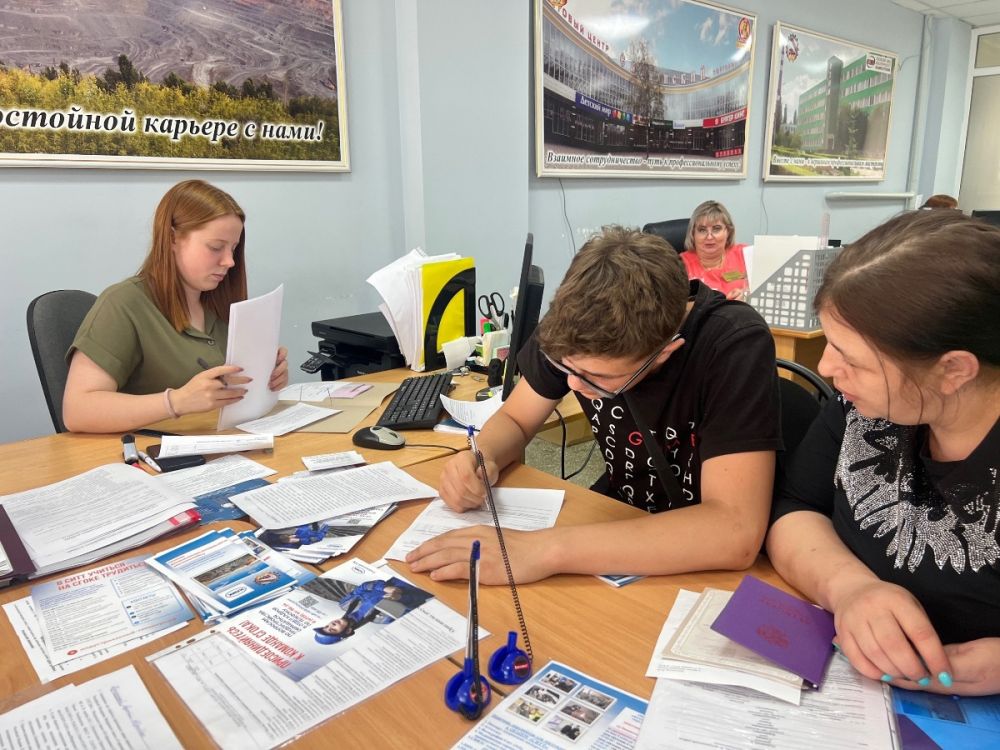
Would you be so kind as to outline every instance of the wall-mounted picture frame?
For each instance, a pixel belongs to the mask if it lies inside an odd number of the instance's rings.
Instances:
[[[882,181],[885,176],[895,77],[899,59],[893,53],[779,22],[774,25],[772,47],[763,175],[765,181]]]
[[[535,0],[534,45],[535,138],[536,172],[539,177],[712,178],[744,178],[748,170],[746,149],[757,22],[754,14],[713,3],[690,0],[645,0],[624,4],[615,0]]]
[[[10,0],[0,7],[0,165],[164,169],[349,171],[346,98],[341,0],[200,0],[196,3],[137,3],[126,0],[44,0]]]

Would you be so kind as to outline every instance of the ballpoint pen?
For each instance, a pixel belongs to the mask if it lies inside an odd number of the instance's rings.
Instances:
[[[204,370],[211,369],[212,366],[207,363],[208,362],[199,356],[196,361],[200,367]],[[228,385],[224,377],[220,375],[216,378],[222,383],[223,388],[228,388]]]
[[[158,473],[162,473],[162,469],[158,464],[153,458],[143,451],[139,450],[137,453],[139,458]]]

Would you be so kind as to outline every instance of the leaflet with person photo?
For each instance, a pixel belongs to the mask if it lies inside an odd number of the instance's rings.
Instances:
[[[382,572],[355,558],[252,612],[230,621],[222,632],[250,658],[264,663],[295,681],[299,681],[345,653],[356,648],[431,599],[432,595],[393,575]]]

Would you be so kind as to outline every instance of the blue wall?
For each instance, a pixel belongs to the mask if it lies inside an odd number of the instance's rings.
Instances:
[[[536,261],[544,267],[550,293],[568,266],[573,249],[604,223],[636,224],[688,215],[697,202],[713,197],[731,209],[741,242],[757,233],[816,234],[823,211],[831,213],[831,236],[850,240],[902,208],[901,201],[827,203],[830,190],[906,190],[924,17],[887,1],[844,0],[832,5],[813,0],[748,0],[737,5],[757,14],[761,34],[756,51],[748,138],[749,174],[736,181],[564,179],[534,177],[531,73],[532,13],[529,0],[496,3],[439,0],[343,0],[351,173],[333,174],[65,169],[0,169],[0,208],[6,293],[1,299],[4,401],[0,442],[51,433],[23,324],[26,306],[35,296],[51,289],[80,288],[96,292],[136,270],[146,252],[153,208],[170,184],[194,176],[207,178],[234,194],[248,213],[248,264],[251,295],[286,284],[282,338],[295,368],[315,342],[308,325],[313,320],[375,310],[378,298],[363,279],[418,244],[433,253],[451,251],[476,256],[480,288],[508,290],[516,281],[525,231],[535,232]],[[897,81],[886,179],[883,183],[763,184],[761,168],[772,24],[779,20],[896,52],[902,63]],[[922,191],[952,191],[962,115],[934,96],[920,122],[926,122],[919,179]],[[964,90],[969,40],[968,27],[954,23],[931,33],[935,39],[928,68],[934,76]]]

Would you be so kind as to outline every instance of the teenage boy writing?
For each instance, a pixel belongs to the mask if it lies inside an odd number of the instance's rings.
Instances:
[[[506,530],[505,539],[516,581],[531,582],[559,573],[669,574],[697,570],[746,568],[755,561],[766,529],[773,483],[775,451],[781,448],[774,344],[764,320],[748,305],[730,301],[697,281],[689,283],[682,261],[661,238],[616,226],[590,239],[575,257],[542,322],[517,357],[523,377],[498,413],[487,423],[477,439],[492,484],[502,469],[517,459],[565,393],[574,391],[592,428],[607,470],[594,489],[651,514],[633,519],[525,532]],[[470,540],[482,540],[481,581],[497,585],[506,581],[493,531],[477,527],[446,533],[421,545],[406,557],[411,569],[441,581],[467,576]],[[486,493],[470,451],[454,456],[442,473],[439,491],[447,505],[458,512],[482,506]],[[669,494],[654,465],[664,462],[647,449],[644,433],[650,432],[677,481]]]

